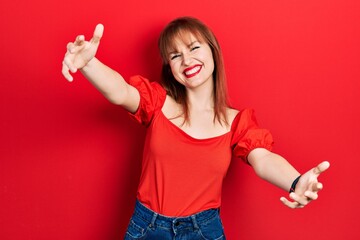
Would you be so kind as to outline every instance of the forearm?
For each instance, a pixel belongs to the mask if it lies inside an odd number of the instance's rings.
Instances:
[[[248,158],[249,162],[252,166],[259,177],[281,188],[286,191],[289,191],[292,183],[300,174],[288,161],[281,156],[277,154],[271,152],[264,149],[255,149],[249,154]]]
[[[102,63],[96,58],[94,57],[87,65],[80,70],[83,75],[111,102],[115,104],[122,105],[127,97],[129,90],[129,86],[121,75],[107,66]]]

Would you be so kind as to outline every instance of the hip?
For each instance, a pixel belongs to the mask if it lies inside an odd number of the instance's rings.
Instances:
[[[185,217],[170,217],[159,214],[146,207],[137,200],[134,212],[130,220],[125,237],[125,240],[141,240],[143,239],[150,240],[154,239],[159,240],[163,239],[179,240],[224,240],[225,238],[223,225],[220,216],[219,209],[210,209]]]

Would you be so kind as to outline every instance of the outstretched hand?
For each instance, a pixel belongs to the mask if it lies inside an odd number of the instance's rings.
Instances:
[[[85,41],[85,37],[82,35],[77,36],[75,41],[67,44],[67,51],[64,58],[62,66],[62,73],[68,81],[73,81],[73,77],[71,76],[70,72],[75,73],[79,69],[83,68],[89,63],[91,59],[93,59],[96,53],[104,30],[104,26],[102,24],[98,24],[95,29],[93,36],[90,41]]]
[[[289,194],[289,198],[294,201],[290,201],[286,198],[282,196],[280,200],[284,203],[283,204],[291,208],[302,208],[312,201],[318,199],[318,192],[324,187],[318,180],[319,175],[325,171],[330,167],[330,162],[324,161],[314,168],[310,170],[301,176],[296,186],[295,191]]]

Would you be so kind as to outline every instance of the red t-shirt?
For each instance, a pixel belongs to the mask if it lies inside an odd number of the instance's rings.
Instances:
[[[222,135],[205,139],[197,139],[190,136],[165,117],[161,110],[166,97],[166,92],[162,86],[155,82],[151,82],[140,76],[134,76],[128,82],[140,92],[140,104],[136,113],[132,115],[136,120],[147,127],[147,131],[143,155],[141,176],[137,196],[140,202],[157,213],[168,216],[187,216],[204,210],[221,207],[221,192],[223,180],[227,172],[232,157],[238,157],[245,161],[250,151],[256,148],[265,148],[271,150],[273,142],[272,136],[267,130],[259,128],[252,110],[248,109],[240,111],[232,122],[230,131]]]

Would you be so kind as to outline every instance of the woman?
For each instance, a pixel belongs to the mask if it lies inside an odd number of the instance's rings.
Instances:
[[[84,36],[78,36],[73,44],[69,42],[63,64],[62,74],[70,81],[74,80],[69,72],[75,73],[78,69],[110,102],[123,106],[138,121],[148,127],[143,156],[141,177],[138,189],[136,206],[124,239],[225,239],[223,228],[219,215],[222,182],[233,156],[241,158],[253,167],[258,176],[281,188],[290,192],[289,196],[292,202],[282,196],[281,201],[290,208],[302,208],[318,197],[318,191],[322,189],[322,184],[317,181],[317,177],[329,167],[329,162],[324,162],[302,175],[280,156],[270,151],[273,143],[271,134],[266,130],[258,127],[252,110],[246,109],[239,111],[230,107],[227,100],[226,82],[221,50],[213,32],[199,20],[188,17],[181,17],[168,24],[161,34],[159,41],[159,48],[163,60],[162,77],[162,85],[139,76],[131,77],[127,83],[121,75],[101,63],[95,56],[103,31],[103,25],[97,25],[93,37],[90,41],[85,41]]]

